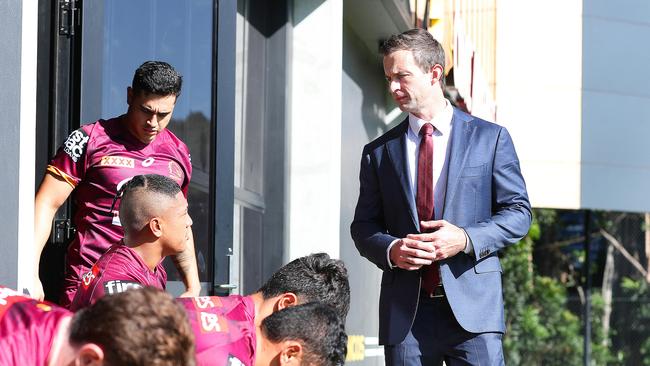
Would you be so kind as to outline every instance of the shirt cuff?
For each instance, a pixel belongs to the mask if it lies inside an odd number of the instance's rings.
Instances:
[[[390,259],[390,251],[393,245],[397,243],[400,239],[396,239],[390,243],[386,251],[386,256],[388,265],[390,269],[391,269],[395,268]]]
[[[463,252],[471,256],[475,255],[474,254],[474,251],[473,244],[466,231],[463,229],[466,239],[466,246]]]

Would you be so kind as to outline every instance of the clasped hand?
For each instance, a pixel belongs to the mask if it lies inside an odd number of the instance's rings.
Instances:
[[[436,261],[448,258],[453,256],[466,248],[466,238],[464,230],[444,220],[434,220],[432,221],[421,221],[420,226],[422,233],[418,234],[408,234],[406,238],[402,238],[391,247],[390,252],[390,260],[394,266],[407,270],[416,270],[424,266],[429,265]]]

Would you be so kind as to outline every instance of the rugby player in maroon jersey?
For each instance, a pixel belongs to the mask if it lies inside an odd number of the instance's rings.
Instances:
[[[115,210],[111,210],[113,198],[121,186],[133,176],[153,173],[167,176],[179,183],[186,198],[192,171],[188,147],[166,128],[171,119],[175,104],[181,90],[182,78],[168,63],[156,61],[144,62],[136,71],[131,87],[127,88],[128,111],[122,116],[85,125],[72,133],[60,148],[48,167],[35,199],[35,236],[36,250],[33,283],[29,288],[32,295],[41,300],[44,296],[38,273],[38,264],[42,250],[50,234],[54,214],[74,190],[75,217],[73,221],[77,232],[68,248],[63,292],[60,301],[62,306],[69,306],[79,285],[81,276],[113,245],[123,237],[123,231]],[[190,231],[190,241],[183,252],[175,256],[175,262],[187,287],[186,296],[196,296],[201,292],[192,236]]]
[[[195,334],[197,361],[198,365],[212,365],[223,366],[237,361],[247,366],[253,366],[259,352],[260,343],[259,334],[261,326],[266,318],[277,311],[300,304],[311,302],[321,302],[333,308],[337,317],[344,322],[349,309],[350,293],[347,271],[342,261],[330,258],[326,253],[318,253],[296,259],[281,268],[254,294],[247,296],[233,295],[225,297],[201,297],[177,299],[186,309]]]
[[[126,365],[194,365],[193,335],[184,311],[167,293],[151,288],[145,288],[105,297],[93,305],[74,314],[58,306],[27,297],[10,289],[0,286],[0,365],[9,366]]]
[[[155,174],[134,176],[122,189],[119,215],[124,231],[124,239],[111,247],[92,267],[90,271],[82,275],[82,281],[70,308],[74,311],[92,304],[103,296],[145,286],[151,286],[165,290],[167,276],[161,262],[166,256],[181,253],[185,248],[189,239],[192,221],[188,213],[188,205],[177,183],[167,177]]]

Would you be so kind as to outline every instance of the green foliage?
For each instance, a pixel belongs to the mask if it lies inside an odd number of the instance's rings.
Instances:
[[[555,219],[554,211],[544,210],[534,220],[528,235],[517,244],[509,247],[504,251],[502,260],[504,292],[507,332],[504,338],[504,351],[507,365],[578,365],[582,364],[583,348],[582,323],[580,318],[567,308],[567,287],[556,279],[541,276],[536,273],[532,260],[533,242],[539,238],[541,232],[538,218],[547,224]],[[593,326],[592,341],[592,359],[594,364],[603,365],[613,358],[606,347],[601,344],[605,336],[602,330],[601,317],[604,309],[602,297],[598,294],[594,294],[592,304]]]
[[[624,296],[627,297],[630,304],[639,304],[632,307],[625,315],[622,322],[613,325],[620,329],[625,329],[626,338],[621,347],[619,360],[621,365],[650,365],[650,289],[646,280],[635,280],[624,276],[621,282],[621,286]]]

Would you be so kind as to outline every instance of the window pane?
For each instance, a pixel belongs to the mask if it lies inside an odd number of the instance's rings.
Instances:
[[[112,0],[84,3],[82,81],[82,100],[81,109],[82,123],[90,123],[98,119],[118,116],[126,112],[126,91],[131,82],[135,69],[146,60],[161,60],[170,63],[183,75],[183,86],[169,129],[188,145],[192,156],[193,174],[188,195],[191,216],[194,222],[193,228],[200,278],[204,282],[211,281],[212,248],[210,242],[210,228],[211,224],[209,208],[210,142],[212,119],[212,68],[213,0]],[[170,280],[179,280],[178,274],[170,263],[166,263]]]

